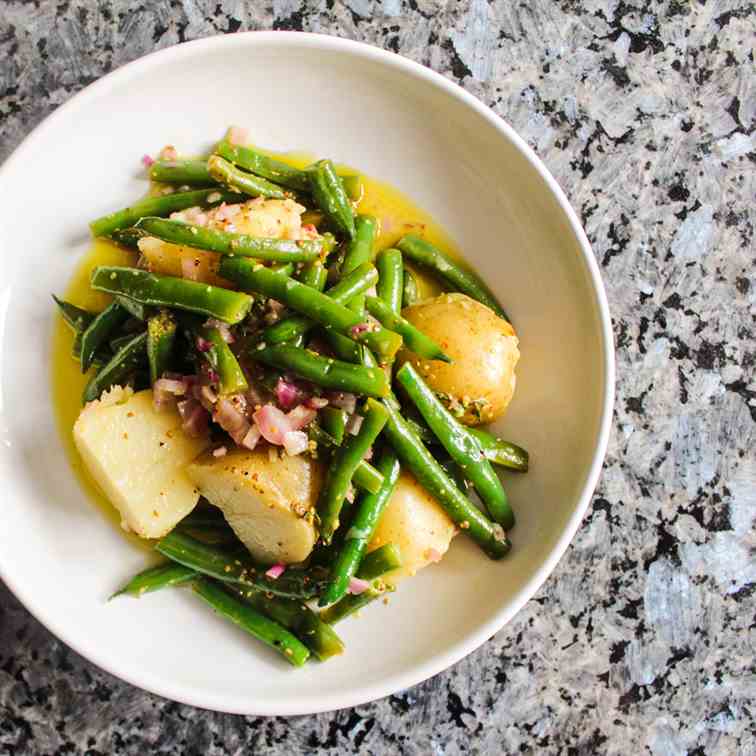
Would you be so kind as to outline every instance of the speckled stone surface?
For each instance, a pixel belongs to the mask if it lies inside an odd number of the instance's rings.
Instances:
[[[302,718],[246,718],[199,711],[146,694],[100,671],[55,640],[0,584],[0,754],[176,754],[500,754],[505,753],[756,754],[755,706],[756,446],[754,227],[756,187],[755,10],[752,2],[572,0],[515,2],[400,0],[334,2],[197,0],[18,2],[0,0],[0,159],[4,158],[33,126],[78,90],[110,70],[147,52],[197,37],[251,29],[300,29],[344,36],[394,50],[440,71],[492,106],[534,147],[566,191],[585,224],[606,283],[614,321],[619,382],[612,439],[601,483],[575,541],[546,585],[506,628],[456,667],[404,693],[353,710]]]

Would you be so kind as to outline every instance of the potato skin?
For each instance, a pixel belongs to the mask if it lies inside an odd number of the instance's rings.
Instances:
[[[401,551],[402,567],[383,577],[390,582],[395,582],[398,578],[413,576],[418,570],[439,559],[447,550],[456,531],[455,525],[435,499],[425,490],[409,472],[402,471],[396,487],[382,515],[368,548],[368,552],[388,543],[394,543]]]
[[[409,361],[415,366],[431,388],[438,393],[449,410],[462,422],[468,425],[477,425],[491,422],[502,415],[511,401],[516,385],[515,369],[519,358],[518,339],[512,326],[484,305],[461,293],[446,293],[405,308],[402,313],[404,317],[428,336],[437,341],[454,362],[450,364],[423,359],[405,349],[399,353],[399,363]]]

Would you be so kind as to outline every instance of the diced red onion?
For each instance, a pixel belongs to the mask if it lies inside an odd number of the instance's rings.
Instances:
[[[180,404],[190,404],[191,408],[185,408],[185,412],[186,416],[182,424],[182,430],[191,437],[201,437],[207,432],[209,415],[205,409],[199,403],[194,400],[187,400]]]
[[[312,396],[305,400],[304,405],[309,408],[317,410],[325,407],[329,404],[329,400],[327,398],[323,397]]]
[[[219,375],[216,371],[212,369],[208,369],[207,373],[208,379],[212,384],[218,384],[220,379]]]
[[[248,130],[238,126],[234,126],[229,128],[227,136],[228,141],[233,145],[238,146],[244,146],[248,140]]]
[[[358,595],[364,592],[370,588],[370,583],[367,581],[356,577],[352,577],[349,582],[347,592],[352,595]]]
[[[352,336],[358,336],[368,331],[371,326],[367,323],[360,323],[353,326],[349,329]]]
[[[426,550],[426,557],[430,562],[434,562],[436,563],[441,561],[443,555],[439,551],[432,547],[431,547]]]
[[[295,430],[286,414],[272,404],[265,404],[254,413],[253,417],[256,424],[266,441],[272,444],[282,445],[284,434],[292,430]]]
[[[234,441],[237,445],[242,446],[245,439],[253,426],[245,419],[243,423],[238,429],[229,432],[229,434]]]
[[[259,429],[256,425],[251,425],[248,431],[242,440],[240,445],[250,450],[254,450],[262,435]]]
[[[227,453],[227,447],[225,446],[221,446],[217,448],[212,452],[213,457],[218,458],[225,456]]]
[[[173,393],[161,390],[153,389],[153,405],[156,411],[160,412],[174,405],[176,397]]]
[[[205,353],[209,351],[212,347],[211,342],[207,340],[200,336],[196,337],[196,347],[200,352]]]
[[[289,410],[298,405],[303,397],[302,393],[299,387],[294,383],[286,380],[281,376],[276,384],[275,391],[276,399],[281,408],[285,410]]]
[[[153,165],[155,161],[152,157],[147,154],[146,154],[142,156],[141,161],[144,166],[148,168],[152,166]]]
[[[175,379],[164,377],[156,380],[153,386],[153,390],[160,391],[175,395],[184,395],[186,392],[186,384],[183,378],[179,379]]]
[[[229,328],[228,324],[222,321],[212,318],[206,321],[205,325],[210,328],[214,328],[218,330],[221,336],[226,343],[234,343],[235,339]]]
[[[215,405],[213,419],[238,442],[236,435],[243,429],[242,440],[248,429],[248,423],[244,415],[236,408],[232,402],[225,398],[221,398]]]
[[[172,145],[166,145],[161,151],[159,156],[161,160],[173,161],[177,160],[179,156],[176,148]]]
[[[292,430],[299,430],[303,428],[313,421],[317,415],[317,411],[300,404],[299,406],[290,411],[286,416]]]
[[[294,456],[302,453],[307,450],[309,441],[307,434],[302,431],[290,431],[284,434],[283,439],[283,446],[288,455]]]
[[[345,410],[348,413],[354,413],[356,409],[356,403],[357,399],[355,394],[344,392],[333,392],[328,395],[330,403],[335,407]]]
[[[214,404],[218,401],[218,397],[214,390],[209,385],[203,385],[200,389],[200,401],[207,410],[212,411]]]
[[[266,576],[272,579],[278,579],[285,571],[287,567],[283,564],[279,563],[272,566],[265,572]]]
[[[352,435],[357,435],[362,425],[364,418],[357,414],[351,414],[348,419],[345,428],[346,432]]]

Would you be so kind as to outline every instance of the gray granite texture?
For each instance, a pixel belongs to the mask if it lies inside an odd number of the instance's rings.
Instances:
[[[334,2],[205,0],[0,2],[0,158],[5,157],[34,125],[78,90],[109,71],[148,52],[194,38],[249,29],[300,29],[344,36],[394,50],[441,72],[493,107],[534,147],[566,191],[585,224],[604,277],[613,314],[619,382],[613,432],[604,473],[583,526],[549,582],[506,628],[456,667],[408,691],[353,710],[302,718],[246,718],[199,711],[141,692],[97,669],[57,641],[0,584],[0,754],[178,754],[503,754],[754,754],[756,565],[753,520],[756,513],[754,207],[756,191],[756,79],[754,65],[756,18],[751,1],[533,0],[522,2],[399,0]]]

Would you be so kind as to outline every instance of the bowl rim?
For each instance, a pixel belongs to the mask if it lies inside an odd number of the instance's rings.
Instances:
[[[374,684],[353,688],[335,694],[293,700],[290,705],[271,705],[239,695],[215,695],[194,691],[191,686],[133,673],[128,664],[103,658],[98,651],[72,639],[63,625],[46,611],[0,563],[0,577],[26,609],[54,635],[79,654],[103,670],[137,687],[166,698],[201,708],[236,714],[280,716],[307,715],[361,705],[414,686],[450,667],[475,650],[506,625],[538,590],[555,568],[572,540],[590,502],[602,468],[608,444],[613,410],[615,386],[614,346],[610,312],[604,287],[592,248],[576,214],[558,183],[532,149],[505,120],[467,91],[438,72],[400,55],[365,43],[324,34],[286,31],[252,31],[201,38],[149,53],[103,76],[72,97],[41,121],[22,141],[0,166],[0,182],[16,163],[22,161],[37,139],[55,127],[59,120],[86,103],[148,69],[166,62],[191,57],[220,46],[298,46],[355,56],[401,70],[424,84],[435,87],[475,111],[516,147],[542,179],[568,220],[588,272],[601,327],[601,349],[603,357],[603,392],[600,424],[592,460],[574,512],[546,560],[509,603],[478,629],[450,648],[398,674]]]

